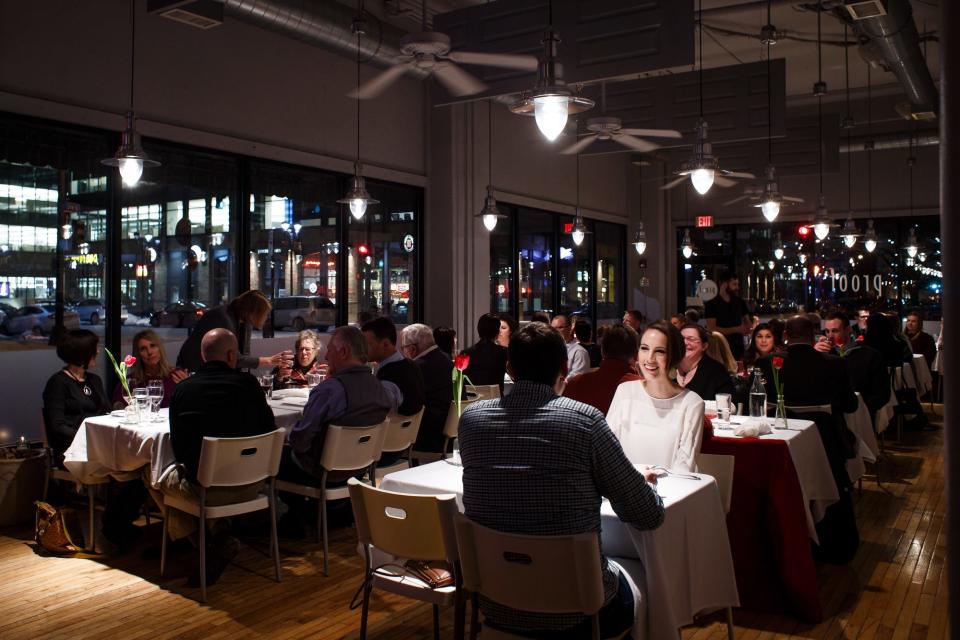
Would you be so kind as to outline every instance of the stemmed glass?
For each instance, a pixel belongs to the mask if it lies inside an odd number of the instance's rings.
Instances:
[[[159,408],[164,396],[164,388],[162,380],[150,380],[148,383],[148,393],[151,404],[152,414],[152,422],[159,422],[160,420]]]

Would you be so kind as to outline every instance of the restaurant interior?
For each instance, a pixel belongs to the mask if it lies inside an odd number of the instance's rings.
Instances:
[[[948,638],[960,625],[960,523],[948,505],[960,484],[960,450],[949,445],[953,359],[942,340],[956,313],[952,241],[960,241],[955,171],[960,144],[948,24],[960,24],[957,5],[941,0],[149,0],[0,0],[0,501],[1,638],[298,637],[333,638]],[[186,451],[171,437],[189,399],[220,397],[201,386],[221,347],[235,384],[220,414],[248,424],[266,401],[269,429],[246,431],[217,416],[196,427],[200,472],[182,480],[189,498],[167,492]],[[521,415],[536,386],[549,395],[556,430],[594,413],[618,461],[594,451],[584,476],[574,450],[539,434],[545,413]],[[646,526],[629,517],[624,479],[606,480],[622,458],[663,520]],[[64,442],[53,398],[65,376],[100,407],[77,415]],[[522,355],[553,340],[567,349],[556,384],[536,384]],[[372,422],[337,422],[356,403],[386,394],[394,404]],[[417,374],[420,411],[403,412],[410,379],[389,382],[384,371],[399,361]],[[353,433],[378,447],[372,460],[331,462]],[[302,439],[319,425],[323,476],[306,469]],[[681,433],[664,462],[632,439]],[[854,365],[853,351],[882,351],[879,335],[908,351]],[[721,369],[722,386],[704,393],[694,381],[707,364]],[[230,507],[216,490],[255,482],[259,489]],[[797,373],[808,330],[821,371]],[[438,383],[437,447],[422,445]],[[478,363],[495,349],[500,369],[484,384]],[[563,526],[590,493],[588,525]],[[615,627],[609,578],[630,619]],[[183,512],[194,514],[193,534],[176,537]],[[441,379],[432,385],[431,354],[445,356]],[[630,368],[609,378],[604,362],[620,359]],[[349,363],[363,365],[364,381],[343,377]],[[155,358],[164,383],[146,384]],[[633,340],[627,357],[613,356],[621,339]],[[215,462],[220,444],[237,462]],[[94,351],[74,363],[81,342]]]

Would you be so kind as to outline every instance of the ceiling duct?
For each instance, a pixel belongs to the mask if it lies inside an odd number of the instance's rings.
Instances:
[[[879,53],[882,58],[881,65],[897,77],[911,105],[907,118],[917,120],[930,120],[935,118],[939,100],[938,93],[921,50],[916,25],[913,19],[911,6],[909,0],[874,0],[870,2],[847,2],[843,5],[848,15],[855,16],[851,22],[852,28],[868,47]],[[877,5],[870,9],[867,4]]]
[[[841,140],[839,147],[840,153],[852,153],[870,150],[883,150],[932,146],[939,145],[939,134],[935,131],[912,133],[896,133],[881,135],[851,137],[849,141]]]

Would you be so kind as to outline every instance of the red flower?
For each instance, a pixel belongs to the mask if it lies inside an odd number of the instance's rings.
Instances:
[[[784,361],[783,357],[779,356],[774,356],[773,359],[773,367],[776,369],[782,369],[784,362]]]
[[[862,335],[857,336],[855,342],[860,343],[864,342],[865,338],[865,336],[861,334]]]
[[[456,356],[454,364],[455,368],[460,371],[464,371],[469,366],[470,356],[466,354],[460,354]]]
[[[134,365],[137,359],[133,356],[131,355],[127,355],[124,359],[124,361],[123,361],[126,366],[130,367]]]

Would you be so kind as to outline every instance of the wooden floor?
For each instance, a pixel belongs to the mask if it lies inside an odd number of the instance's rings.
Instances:
[[[38,554],[27,529],[0,531],[0,638],[11,640],[42,638],[276,638],[357,638],[360,612],[347,607],[360,582],[361,564],[350,527],[333,530],[330,578],[322,577],[320,546],[313,542],[281,542],[283,583],[272,582],[272,565],[265,553],[267,537],[244,537],[245,547],[217,585],[210,588],[208,605],[197,603],[198,590],[184,586],[195,556],[188,553],[171,557],[167,579],[159,578],[159,560],[149,556],[149,547],[159,543],[160,527],[155,523],[145,530],[141,546],[123,555],[107,555],[91,558],[55,558]],[[882,489],[869,475],[855,504],[863,544],[854,562],[845,567],[819,566],[820,592],[827,618],[817,626],[801,624],[789,618],[737,610],[734,614],[737,636],[744,640],[792,638],[947,638],[947,582],[944,564],[946,549],[942,431],[905,434],[903,444],[888,442],[881,469]],[[374,596],[369,637],[396,640],[432,637],[430,607],[399,598]],[[684,639],[698,640],[727,638],[720,616],[711,616],[683,630]],[[441,620],[445,637],[452,635],[452,613],[444,611]]]

